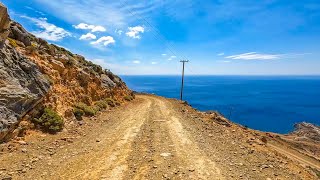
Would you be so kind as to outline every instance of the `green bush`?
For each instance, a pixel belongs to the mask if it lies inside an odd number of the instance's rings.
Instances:
[[[18,45],[16,41],[16,40],[9,38],[8,37],[9,43],[10,45],[16,48],[17,46],[18,48]]]
[[[82,110],[86,108],[88,106],[84,103],[80,102],[81,103],[78,103],[74,106],[77,108]]]
[[[40,118],[36,118],[34,119],[34,123],[44,130],[47,131],[54,133],[62,130],[63,128],[64,122],[63,120],[56,112],[49,108],[45,108],[43,113]]]
[[[73,111],[73,113],[75,117],[78,121],[81,121],[82,120],[82,116],[85,114],[83,110],[78,108],[75,108]]]
[[[98,110],[99,112],[99,108],[98,107],[90,106],[87,105],[83,103],[79,103],[75,105],[75,107],[81,110],[83,110],[84,114],[87,116],[94,116],[97,112]]]
[[[105,101],[102,100],[95,103],[96,107],[97,105],[102,111],[102,109],[106,109],[108,107],[108,103]]]
[[[117,106],[115,104],[115,101],[111,98],[106,98],[105,101],[109,106],[113,107]]]
[[[124,100],[128,101],[132,101],[134,99],[133,96],[128,95],[124,97]]]
[[[99,108],[91,106],[88,106],[87,108],[83,110],[85,114],[85,115],[90,116],[94,116],[99,110]]]

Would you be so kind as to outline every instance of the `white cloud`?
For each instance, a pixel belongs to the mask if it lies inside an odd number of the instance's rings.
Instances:
[[[40,30],[35,31],[31,32],[38,37],[51,41],[58,41],[63,39],[63,38],[71,36],[71,33],[60,27],[58,27],[55,25],[47,22],[48,19],[46,18],[34,18],[26,16],[21,16],[21,17],[29,20],[35,23],[35,24]]]
[[[298,58],[298,57],[311,54],[312,53],[296,53],[278,54],[262,54],[255,52],[248,52],[250,53],[246,53],[235,55],[224,57],[228,59],[241,60],[276,60],[282,58]]]
[[[122,35],[123,31],[121,30],[116,29],[115,32],[116,33],[119,35]]]
[[[96,45],[103,44],[104,46],[108,46],[110,44],[114,44],[115,42],[114,38],[110,36],[104,36],[100,38],[96,41],[91,42],[92,45]]]
[[[283,55],[281,54],[261,54],[254,52],[248,52],[250,53],[246,53],[235,55],[224,57],[228,59],[241,60],[273,60],[278,59]]]
[[[138,64],[142,63],[138,60],[132,61],[134,64]]]
[[[92,32],[104,32],[107,30],[102,26],[95,26],[92,30]]]
[[[152,65],[154,65],[158,64],[158,62],[151,62]]]
[[[222,52],[222,53],[217,54],[218,56],[222,56],[226,54]]]
[[[90,25],[85,23],[81,23],[77,25],[73,25],[74,28],[78,29],[87,30],[91,30],[91,32],[104,32],[107,30],[102,26]]]
[[[170,61],[176,58],[176,56],[171,56],[168,60]]]
[[[83,35],[78,39],[83,40],[92,40],[96,39],[96,36],[95,35],[91,33],[88,33]]]
[[[77,25],[73,25],[74,28],[79,29],[86,29],[84,30],[91,29],[92,29],[96,26],[92,25],[90,25],[83,23],[81,23]]]
[[[135,39],[139,39],[141,38],[140,33],[144,33],[145,30],[144,27],[140,26],[137,26],[133,27],[128,27],[129,31],[127,32],[126,33],[127,36]]]
[[[162,56],[167,56],[167,54],[162,54]]]

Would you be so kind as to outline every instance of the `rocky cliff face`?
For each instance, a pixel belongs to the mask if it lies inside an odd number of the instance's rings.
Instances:
[[[19,121],[28,111],[32,109],[35,104],[48,92],[50,87],[49,83],[40,72],[36,65],[16,51],[14,47],[5,45],[6,39],[10,32],[10,20],[5,7],[0,4],[0,44],[1,48],[0,53],[0,140],[9,132],[13,130]]]
[[[0,140],[8,132],[14,129],[15,126],[24,115],[29,111],[48,93],[50,86],[49,82],[45,78],[45,76],[41,73],[36,65],[20,54],[16,51],[13,47],[4,45],[6,46],[0,50],[0,117]]]
[[[304,122],[302,123],[295,124],[295,128],[294,132],[291,133],[296,136],[304,138],[309,139],[320,142],[320,127],[316,125],[309,123]]]
[[[7,9],[0,1],[0,46],[2,49],[5,40],[6,40],[7,37],[9,33],[9,26],[10,20],[7,10]]]
[[[11,21],[4,6],[0,4],[0,45],[2,46],[0,50],[0,141],[15,130],[21,120],[28,120],[32,119],[35,112],[44,107],[49,107],[65,118],[67,122],[74,119],[72,111],[75,104],[81,102],[90,105],[104,98],[111,98],[116,101],[121,102],[125,96],[131,93],[131,92],[120,78],[107,70],[103,70],[101,66],[96,65],[79,55],[73,54],[64,48],[48,43],[44,40],[40,39],[29,33],[18,23]]]

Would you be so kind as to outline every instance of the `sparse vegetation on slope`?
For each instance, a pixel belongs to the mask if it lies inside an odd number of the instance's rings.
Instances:
[[[132,97],[134,96],[128,95],[124,97],[124,100],[128,101],[132,101],[134,98]]]
[[[99,111],[99,107],[95,106],[89,106],[83,103],[79,103],[75,105],[75,108],[78,109],[82,110],[84,113],[84,115],[89,116],[93,116]]]
[[[40,118],[34,118],[33,122],[40,128],[51,133],[54,133],[62,130],[63,128],[64,122],[62,118],[56,112],[49,108],[45,108],[43,113]]]

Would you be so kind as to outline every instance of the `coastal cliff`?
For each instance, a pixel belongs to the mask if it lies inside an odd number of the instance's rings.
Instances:
[[[304,139],[307,140],[315,141],[320,142],[320,127],[316,125],[310,123],[304,122],[300,123],[295,124],[295,129],[291,134]]]
[[[23,133],[22,130],[34,128],[34,123],[30,123],[36,118],[40,118],[46,108],[60,116],[64,121],[63,125],[66,127],[76,119],[74,111],[76,105],[80,113],[84,114],[77,104],[82,103],[80,107],[91,108],[94,114],[100,108],[95,104],[104,100],[104,104],[119,104],[124,101],[124,96],[129,96],[131,92],[120,78],[109,71],[87,60],[81,55],[74,54],[63,48],[49,43],[42,39],[36,37],[27,31],[18,23],[11,20],[8,14],[6,6],[0,5],[0,73],[0,142],[15,135]]]

